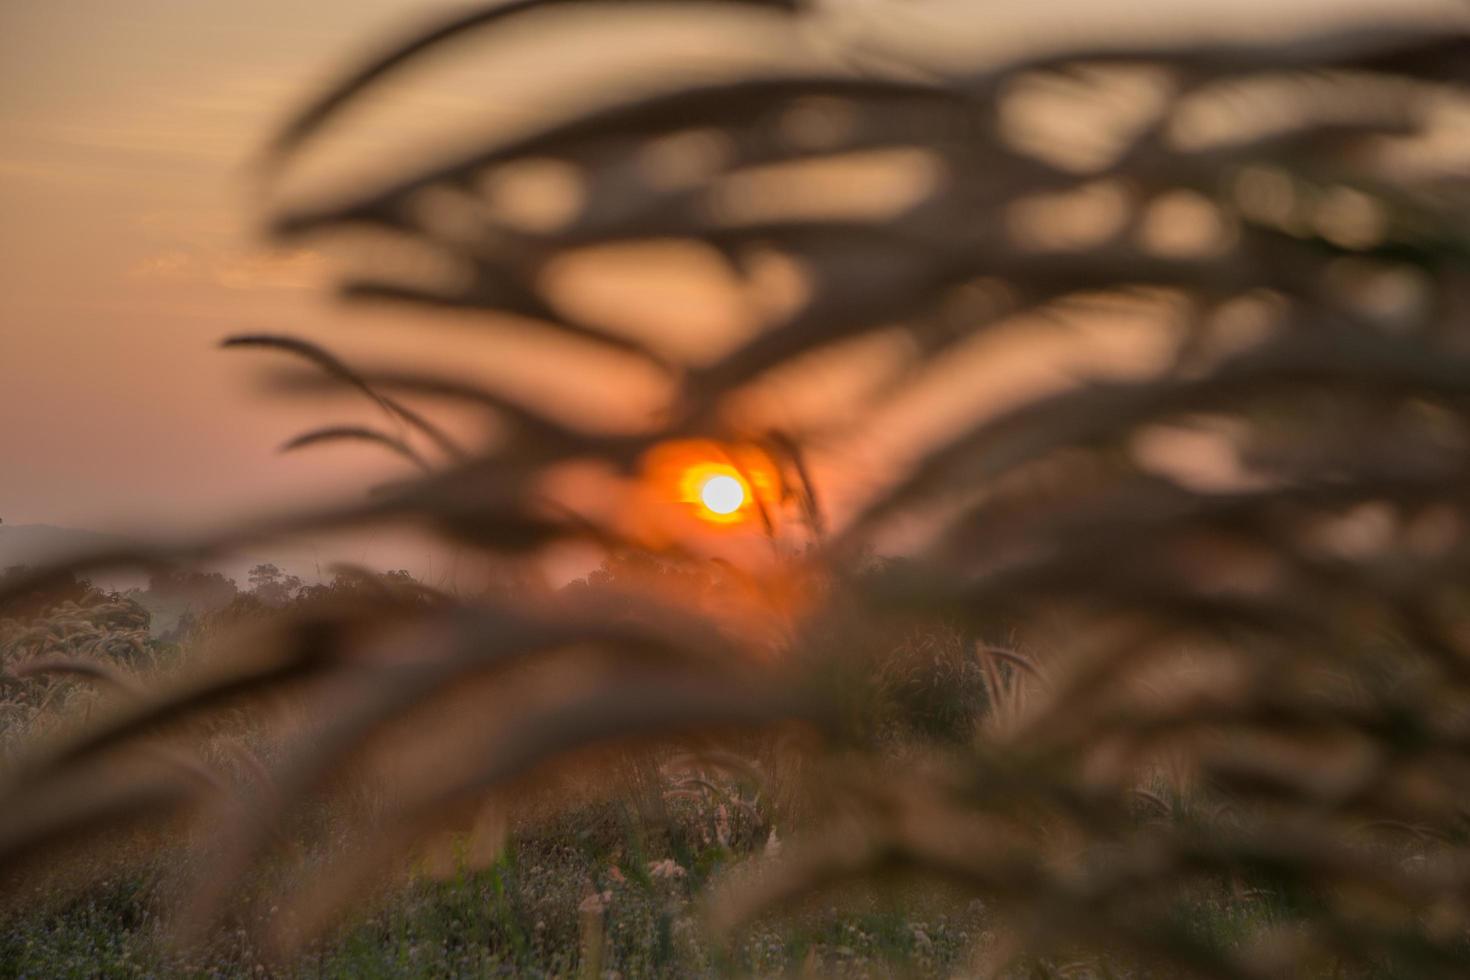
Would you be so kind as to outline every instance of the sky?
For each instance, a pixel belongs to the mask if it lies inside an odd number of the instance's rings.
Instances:
[[[452,8],[419,0],[260,0],[248,4],[191,0],[29,0],[0,4],[0,521],[174,537],[223,526],[240,517],[287,511],[309,501],[350,498],[382,479],[403,475],[400,463],[364,446],[280,455],[277,448],[295,433],[325,423],[375,422],[370,405],[305,403],[269,396],[258,381],[269,355],[219,350],[221,338],[239,332],[290,333],[313,339],[350,358],[475,367],[528,389],[562,387],[506,367],[518,339],[467,345],[462,326],[430,322],[405,331],[403,312],[348,310],[331,301],[331,262],[313,251],[280,252],[266,246],[251,162],[277,125],[311,93],[386,41]],[[488,53],[481,47],[436,61],[425,77],[390,86],[371,106],[369,123],[318,152],[320,174],[373,173],[373,161],[452,144],[457,126],[510,126],[529,120],[583,84],[636,81],[652,53],[671,51],[702,72],[788,58],[782,43],[745,44],[704,15],[643,30],[632,19],[610,46],[611,29],[595,29],[546,51],[529,32]],[[658,305],[692,336],[733,337],[729,317],[705,312],[676,256]],[[640,308],[614,265],[581,301],[622,309]],[[352,547],[344,557],[377,565],[423,567],[392,541],[380,548]],[[583,383],[559,394],[566,407],[603,415]],[[536,86],[537,69],[556,66],[560,87]],[[692,280],[711,279],[710,263],[694,262]]]
[[[51,0],[0,5],[0,520],[113,530],[188,529],[318,496],[345,493],[393,470],[372,453],[349,448],[279,457],[275,448],[296,431],[325,420],[301,405],[265,397],[253,382],[261,358],[217,350],[221,337],[243,331],[295,332],[350,353],[408,348],[414,357],[458,359],[465,346],[441,330],[405,339],[383,315],[342,310],[329,300],[329,268],[319,254],[275,254],[263,246],[248,164],[273,129],[303,97],[377,43],[445,6],[397,0],[226,3],[191,0]],[[510,51],[488,75],[442,70],[439,87],[401,96],[398,116],[425,115],[452,129],[456,110],[510,120],[533,110],[534,100],[505,84],[528,66],[526,58]],[[470,97],[454,87],[464,80],[489,87],[490,97]],[[370,136],[342,151],[390,145]],[[351,420],[346,408],[331,420]]]
[[[249,363],[214,349],[221,336],[247,329],[330,331],[333,320],[309,261],[270,257],[259,246],[242,171],[255,147],[292,99],[367,22],[392,15],[403,3],[234,4],[165,0],[59,0],[0,4],[0,421],[0,520],[109,529],[204,523],[302,492],[323,493],[362,476],[354,461],[277,457],[273,452],[301,411],[279,408],[253,390]]]
[[[436,324],[405,332],[401,314],[342,309],[330,300],[330,259],[311,251],[282,254],[264,247],[249,163],[279,122],[310,93],[379,43],[445,7],[420,0],[126,0],[12,0],[0,4],[0,519],[11,524],[44,523],[109,531],[190,531],[318,498],[348,495],[398,471],[371,450],[346,448],[281,456],[276,448],[297,431],[322,423],[368,420],[365,407],[307,405],[266,396],[257,381],[262,356],[218,350],[220,338],[243,331],[294,332],[346,352],[505,370],[496,345],[468,348],[458,327]],[[778,63],[812,65],[832,52],[808,38],[749,38],[723,29],[717,15],[703,12],[659,31],[599,28],[553,49],[515,41],[438,65],[433,83],[390,88],[376,109],[388,123],[346,135],[320,158],[321,175],[436,142],[465,121],[514,127],[562,96],[527,81],[546,67],[585,86],[634,81],[651,51],[712,71]],[[978,9],[971,0],[893,4],[886,35],[962,64],[980,52],[1122,16],[1112,5],[1061,1],[1038,13],[1034,3],[990,0],[982,30],[956,31],[954,14]],[[659,311],[690,335],[727,344],[743,330],[679,289],[714,274],[697,262],[670,280],[657,307],[642,306],[617,269],[584,294],[607,308]],[[1253,0],[1217,6],[1220,29],[1255,36],[1265,10],[1293,18],[1329,10],[1385,8],[1369,0],[1304,0],[1289,7]],[[1144,35],[1202,24],[1199,6],[1161,2],[1152,14],[1138,13],[1130,29]],[[869,29],[874,4],[852,3],[844,29],[850,37]],[[845,484],[870,479],[861,460],[837,467]],[[982,389],[1022,388],[1013,364]],[[998,29],[1008,12],[1026,16],[1027,33]],[[1405,0],[1397,9],[1445,7],[1436,0]]]

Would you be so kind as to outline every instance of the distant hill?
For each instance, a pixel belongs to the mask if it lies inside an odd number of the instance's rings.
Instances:
[[[128,544],[126,537],[93,531],[42,524],[11,525],[0,523],[0,570],[15,565],[37,565],[100,549]],[[85,576],[101,587],[120,590],[146,584],[146,576],[133,572],[119,572]]]
[[[15,525],[0,523],[0,570],[13,565],[36,565],[99,549],[126,545],[131,540],[125,536],[81,529],[42,524],[25,524]],[[290,554],[280,557],[240,555],[210,563],[205,570],[222,572],[246,589],[249,569],[259,563],[272,562],[288,574],[295,575],[310,583],[321,580],[315,561]],[[147,587],[147,574],[124,570],[86,573],[85,577],[101,588],[119,591]]]
[[[17,565],[40,565],[83,553],[127,545],[130,540],[126,536],[43,524],[15,525],[0,524],[0,570]],[[228,600],[197,594],[152,591],[148,573],[125,569],[87,572],[81,576],[104,590],[131,593],[151,614],[150,629],[156,637],[173,630],[184,612],[201,613]],[[319,581],[315,563],[308,562],[237,556],[208,564],[204,571],[221,572],[243,590],[248,587],[249,568],[270,561],[289,575],[295,575],[308,582]]]

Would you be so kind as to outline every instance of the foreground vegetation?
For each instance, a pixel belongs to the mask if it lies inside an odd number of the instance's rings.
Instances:
[[[86,868],[50,873],[11,897],[0,934],[0,975],[9,976],[518,976],[920,976],[1093,977],[1163,975],[1081,949],[1013,959],[1008,921],[966,891],[895,870],[871,882],[839,886],[761,915],[728,937],[711,934],[709,892],[722,884],[776,874],[786,835],[801,835],[803,817],[781,801],[801,793],[761,772],[760,744],[750,743],[750,755],[728,758],[614,752],[551,793],[553,804],[524,806],[515,827],[493,818],[449,833],[361,895],[346,915],[285,958],[257,940],[283,912],[276,889],[281,872],[309,876],[333,857],[309,825],[326,826],[328,838],[346,838],[381,806],[368,789],[308,817],[278,867],[243,880],[234,913],[188,947],[175,945],[172,927],[179,890],[211,866],[176,837],[143,831],[118,837]],[[116,693],[183,670],[217,631],[301,615],[324,600],[361,593],[363,581],[341,576],[333,589],[299,593],[280,606],[263,601],[255,588],[194,622],[190,633],[170,641],[149,637],[146,610],[80,582],[53,596],[12,603],[3,624],[9,686],[3,744],[18,759],[78,717],[103,708]],[[976,639],[953,625],[894,631],[849,611],[849,622],[825,624],[821,635],[854,659],[887,663],[845,696],[854,716],[848,721],[895,772],[978,743],[1013,704],[1031,661],[1019,654],[997,664],[966,655]],[[1237,949],[1260,930],[1306,930],[1322,897],[1268,874],[1233,873],[1204,880],[1177,897],[1172,919],[1180,934],[1222,950]],[[1231,833],[1232,821],[1163,777],[1152,789],[1139,789],[1130,818],[1141,829],[1204,827],[1211,836]],[[1436,854],[1409,826],[1380,834],[1373,846],[1409,867]],[[566,588],[573,596],[611,588],[650,569],[639,563],[605,567]],[[1331,963],[1316,976],[1413,977],[1387,953],[1364,970]],[[224,750],[210,764],[244,791],[264,774]],[[259,729],[249,736],[257,760],[284,750]],[[78,662],[100,668],[81,674],[64,668]],[[902,649],[923,651],[919,659],[893,658]],[[394,585],[416,584],[396,573]]]
[[[797,971],[809,975],[888,976],[897,973],[948,974],[962,967],[985,930],[982,910],[955,903],[872,897],[760,924],[730,950],[712,946],[701,933],[696,893],[706,874],[718,872],[728,856],[700,854],[691,874],[671,858],[639,864],[636,837],[619,835],[616,845],[597,838],[598,823],[629,823],[626,813],[575,813],[573,821],[516,842],[488,868],[421,878],[372,904],[360,919],[286,964],[266,960],[241,937],[225,929],[205,947],[186,954],[170,953],[160,940],[168,908],[158,900],[159,874],[101,880],[82,895],[8,923],[0,950],[5,976],[253,976],[259,972],[300,977],[587,976],[777,976]],[[939,905],[926,917],[921,907]]]
[[[899,890],[861,890],[760,922],[732,946],[709,942],[700,895],[711,880],[779,854],[783,843],[760,785],[722,770],[693,768],[688,758],[667,757],[655,770],[633,756],[607,759],[615,791],[570,810],[555,808],[517,828],[481,827],[450,835],[435,855],[415,861],[327,935],[284,962],[253,945],[251,930],[224,923],[197,946],[182,950],[169,944],[171,896],[199,867],[191,850],[146,832],[121,839],[79,886],[41,882],[7,912],[0,938],[0,976],[287,976],[311,977],[491,975],[540,976],[619,976],[776,975],[792,972],[884,976],[896,971],[950,972],[972,956],[984,933],[983,906],[962,896],[927,891],[902,882]],[[185,632],[155,637],[147,609],[130,596],[105,593],[82,581],[11,602],[0,617],[8,690],[1,741],[11,759],[22,758],[70,722],[104,707],[117,694],[184,670],[221,631],[292,616],[325,600],[362,594],[362,579],[340,575],[332,585],[281,593],[277,577],[262,574],[249,590],[184,613]],[[897,742],[914,737],[914,724],[952,736],[969,724],[985,693],[977,673],[965,679],[951,670],[924,689],[890,690],[893,711],[871,720]],[[611,587],[630,570],[607,566],[567,587],[572,594]],[[277,914],[266,879],[246,885],[260,894],[239,910],[246,917]],[[319,819],[349,823],[374,807],[358,798],[349,812]],[[252,775],[226,763],[219,768],[246,782]],[[404,573],[392,573],[385,582],[415,585]],[[292,860],[314,861],[307,844]],[[269,745],[254,739],[257,752],[270,755]]]

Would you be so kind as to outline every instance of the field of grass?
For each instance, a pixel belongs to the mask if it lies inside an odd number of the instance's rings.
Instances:
[[[629,827],[631,817],[615,812],[569,814],[565,821],[513,843],[490,867],[417,878],[357,913],[355,920],[286,965],[264,962],[242,937],[226,929],[189,955],[170,954],[159,945],[165,915],[159,903],[160,871],[105,879],[71,900],[8,922],[0,949],[6,977],[169,976],[252,976],[261,973],[299,977],[584,976],[633,977],[831,975],[837,976],[948,975],[962,967],[984,933],[983,911],[956,901],[924,912],[901,899],[869,896],[758,924],[729,948],[712,944],[701,932],[697,894],[703,879],[738,856],[720,846],[691,853],[691,872],[672,857],[649,861]]]
[[[844,890],[760,920],[729,941],[716,940],[707,930],[706,886],[725,875],[755,873],[784,846],[773,809],[754,782],[668,754],[657,766],[636,755],[602,760],[611,771],[587,779],[597,797],[567,809],[550,809],[510,831],[498,826],[446,834],[433,853],[407,862],[321,937],[285,960],[260,950],[253,938],[277,913],[268,872],[243,884],[258,891],[237,906],[238,920],[215,924],[201,942],[183,951],[170,945],[168,928],[179,888],[209,865],[168,836],[142,832],[113,838],[77,878],[44,876],[7,901],[0,939],[0,974],[7,977],[186,976],[555,976],[887,975],[948,973],[963,966],[986,941],[983,902],[897,880],[894,888]],[[250,595],[203,618],[180,643],[151,638],[142,606],[80,584],[58,602],[35,601],[2,623],[9,667],[55,662],[85,650],[100,673],[38,672],[8,687],[0,739],[12,764],[105,707],[118,692],[182,671],[223,625],[284,615]],[[913,676],[893,685],[891,710],[870,720],[898,737],[915,738],[914,726],[953,740],[986,701],[983,685],[952,673],[923,685]],[[308,876],[315,856],[309,832],[286,859]],[[345,813],[312,819],[347,826],[374,807],[356,798]],[[247,785],[254,776],[226,758],[211,761],[231,779]]]
[[[803,770],[759,739],[732,742],[744,755],[662,750],[603,753],[511,803],[513,827],[491,809],[371,878],[305,942],[284,954],[267,941],[289,916],[311,913],[289,901],[290,883],[333,874],[334,849],[386,806],[364,787],[291,823],[272,861],[239,881],[230,912],[182,948],[171,931],[194,878],[211,874],[208,824],[192,833],[146,828],[109,836],[102,847],[32,878],[8,896],[0,938],[0,975],[10,977],[243,976],[352,977],[524,976],[528,977],[849,976],[1153,977],[1175,973],[1083,942],[1039,954],[1016,945],[1019,922],[971,890],[896,864],[860,881],[840,881],[765,909],[733,929],[720,927],[716,895],[780,876],[788,840],[820,835],[832,819],[804,797]],[[1026,671],[963,656],[971,640],[954,627],[884,628],[850,610],[819,633],[848,657],[877,667],[835,688],[862,749],[899,784],[909,768],[932,766],[936,754],[981,750],[997,725],[1019,712]],[[135,648],[116,641],[147,620],[137,606],[84,588],[56,606],[35,605],[7,624],[8,649],[37,665],[84,646],[103,672],[21,671],[4,703],[4,746],[14,761],[106,707],[118,690],[183,671],[221,625],[291,616],[253,599],[205,617],[180,644],[143,637]],[[1174,889],[1162,924],[1181,941],[1226,954],[1248,948],[1264,933],[1287,937],[1309,930],[1326,897],[1314,886],[1243,867]],[[1162,770],[1135,794],[1127,819],[1144,838],[1199,830],[1223,839],[1235,824]],[[247,725],[251,765],[231,753],[228,733],[201,757],[247,798],[286,747]],[[1407,826],[1376,836],[1370,847],[1396,864],[1415,866],[1434,860],[1436,852]],[[1324,963],[1306,976],[1411,977],[1385,948],[1365,960]],[[606,569],[597,578],[603,588],[618,571]]]
[[[253,946],[245,929],[222,924],[202,945],[181,953],[166,946],[169,882],[180,868],[165,857],[108,874],[67,898],[37,896],[31,910],[8,917],[0,939],[0,974],[8,977],[271,976],[343,978],[477,976],[570,977],[802,976],[806,977],[981,976],[1003,940],[983,901],[897,875],[862,888],[841,890],[761,918],[730,940],[715,940],[705,929],[701,891],[710,880],[758,861],[765,847],[727,846],[709,838],[725,814],[704,801],[671,806],[670,824],[652,828],[626,806],[614,803],[567,813],[533,832],[516,834],[488,867],[448,866],[431,873],[419,867],[295,957],[281,962]],[[1265,926],[1289,926],[1298,915],[1284,895],[1268,888],[1211,887],[1178,909],[1178,926],[1228,948]],[[1015,961],[997,975],[1015,978],[1168,976],[1081,953]],[[1408,977],[1385,963],[1366,976]]]

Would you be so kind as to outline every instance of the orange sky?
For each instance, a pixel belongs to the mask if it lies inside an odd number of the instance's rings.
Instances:
[[[404,332],[401,312],[341,310],[328,299],[329,268],[318,255],[270,256],[253,233],[260,207],[250,198],[247,163],[278,121],[309,92],[385,37],[445,5],[414,0],[207,0],[13,0],[0,4],[0,519],[13,524],[41,522],[98,529],[188,529],[323,494],[354,492],[396,467],[369,449],[342,448],[279,457],[274,450],[293,433],[316,424],[372,419],[352,404],[304,405],[266,398],[252,383],[262,356],[219,352],[217,340],[239,331],[296,332],[350,353],[389,352],[458,363],[465,357],[464,326]],[[512,125],[548,104],[525,78],[547,64],[592,86],[634,78],[651,50],[676,51],[703,72],[759,63],[813,64],[832,52],[806,39],[740,37],[705,12],[657,35],[629,28],[612,40],[609,27],[554,49],[516,43],[437,67],[437,88],[391,90],[381,109],[401,125],[430,124],[452,134],[456,120]],[[950,26],[956,10],[977,11],[973,0],[894,4],[892,37],[930,45],[935,58],[963,60],[1022,39],[1092,29],[1087,22],[1137,13],[1080,0],[1052,4],[1038,15],[1035,3],[989,2],[986,22],[968,40]],[[989,349],[975,352],[990,368],[989,381],[964,362],[953,369],[971,403],[999,403],[1057,379],[1056,369]],[[910,448],[914,419],[942,427],[960,416],[919,403],[881,440],[831,464],[843,476],[838,494],[873,483],[875,469]],[[688,335],[727,343],[743,329],[690,294],[675,291],[657,308]],[[1202,24],[1198,10],[1159,0],[1155,11],[1133,17],[1136,34]],[[340,143],[338,161],[366,148],[430,144],[389,125]],[[1238,32],[1258,31],[1261,11],[1285,8],[1253,0],[1221,5]],[[1289,16],[1313,9],[1395,7],[1366,0],[1301,0]],[[1044,33],[1002,30],[1005,15],[1019,13],[1048,20]],[[596,301],[625,311],[638,305],[614,278]],[[792,400],[829,401],[829,390],[806,382]],[[848,30],[861,32],[872,4],[854,4]],[[492,369],[500,350],[480,344],[477,366]]]
[[[400,464],[369,447],[336,447],[282,456],[275,451],[291,435],[319,424],[377,420],[371,408],[350,400],[305,404],[268,397],[254,381],[269,355],[219,351],[220,338],[241,331],[294,332],[374,363],[395,355],[504,376],[520,340],[510,335],[471,345],[462,324],[405,330],[403,311],[344,310],[330,300],[331,267],[319,254],[272,255],[256,233],[263,208],[251,196],[249,161],[282,118],[314,89],[373,46],[446,7],[412,0],[265,0],[248,4],[178,0],[59,0],[0,4],[0,519],[11,525],[35,523],[170,536],[300,504],[305,499],[356,495],[381,478],[401,475]],[[522,81],[546,63],[547,51],[531,43],[502,45],[487,62],[483,46],[432,65],[429,82],[390,87],[364,133],[349,132],[325,153],[326,170],[385,147],[396,162],[408,144],[430,146],[460,121],[512,125],[567,94]],[[683,331],[690,352],[731,341],[741,328],[690,288],[712,278],[715,262],[670,265],[651,322]],[[661,28],[693,69],[718,71],[785,57],[781,44],[743,44],[712,19]],[[559,42],[554,63],[562,75],[634,81],[658,40],[646,33],[611,46],[594,29],[583,41]],[[434,564],[421,546],[386,537],[340,547],[335,555],[262,545],[261,556],[300,562],[336,557],[429,572]],[[648,308],[620,275],[625,261],[581,299],[620,312]],[[582,376],[558,396],[564,406],[606,419]]]
[[[269,400],[251,384],[262,357],[217,351],[219,338],[240,331],[299,332],[347,353],[398,351],[430,359],[463,357],[462,327],[415,333],[382,328],[402,323],[402,314],[339,309],[328,300],[329,272],[319,255],[270,256],[253,231],[261,211],[249,195],[248,162],[281,118],[317,86],[381,40],[445,7],[411,0],[262,0],[250,4],[177,0],[52,0],[0,4],[0,505],[0,519],[13,524],[41,522],[104,529],[181,529],[319,494],[354,489],[394,468],[370,450],[345,448],[281,457],[274,451],[287,437],[312,424],[354,420],[351,404],[322,408]],[[386,116],[433,118],[448,131],[468,110],[479,123],[513,121],[537,110],[533,93],[514,83],[546,53],[499,50],[488,73],[479,52],[465,65],[435,65],[439,87],[388,94]],[[682,32],[681,48],[701,67],[720,61],[719,25],[704,23]],[[579,50],[561,49],[564,66],[597,47],[613,73],[637,64],[639,44],[607,47],[593,33]],[[379,128],[346,148],[391,146]],[[758,46],[756,58],[773,58],[771,46]]]
[[[254,231],[262,209],[251,197],[248,162],[283,116],[342,66],[445,5],[396,0],[232,4],[187,0],[61,0],[0,7],[0,520],[164,534],[216,526],[235,516],[278,510],[311,497],[350,495],[401,470],[372,447],[338,447],[281,456],[275,450],[287,437],[317,424],[376,420],[371,409],[351,400],[305,404],[268,398],[253,381],[269,355],[219,351],[218,339],[240,331],[294,332],[378,364],[389,353],[515,379],[522,388],[556,388],[561,405],[604,421],[619,409],[634,417],[648,405],[590,390],[585,376],[532,380],[507,367],[522,340],[507,333],[475,344],[463,324],[405,330],[402,310],[341,309],[329,299],[330,267],[319,255],[272,256]],[[512,125],[573,92],[578,75],[589,85],[637,81],[639,71],[663,71],[674,49],[694,71],[734,70],[790,56],[780,42],[749,44],[705,13],[696,21],[661,24],[659,37],[625,28],[611,46],[612,23],[555,43],[559,88],[528,82],[549,55],[532,31],[492,50],[476,43],[381,98],[360,134],[349,130],[324,165],[352,165],[353,149],[389,147],[398,161],[405,146],[382,135],[418,131],[427,146],[461,122]],[[618,261],[577,295],[622,322],[678,334],[686,354],[729,344],[744,328],[699,289],[728,275],[709,259],[676,255],[676,262]],[[423,566],[400,548],[347,551],[351,560]],[[636,274],[656,269],[663,278],[639,288]]]
[[[302,416],[252,395],[249,361],[214,350],[218,337],[243,329],[332,329],[317,283],[298,264],[267,261],[254,250],[239,167],[294,93],[310,82],[367,22],[390,15],[402,2],[222,4],[180,0],[59,0],[0,5],[0,418],[0,517],[11,523],[43,522],[96,528],[187,524],[359,479],[362,466],[350,451],[330,460],[276,457],[273,451]]]

